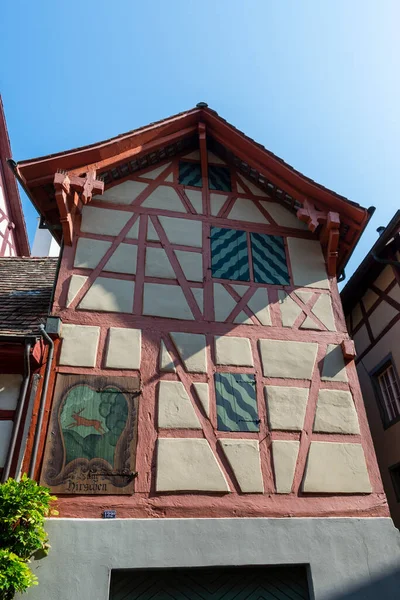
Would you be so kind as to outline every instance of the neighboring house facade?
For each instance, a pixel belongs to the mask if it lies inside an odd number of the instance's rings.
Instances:
[[[7,159],[11,158],[11,151],[7,129],[2,101],[0,95],[0,257],[15,256],[29,256],[30,252],[25,223],[23,215],[21,202],[16,181],[10,169],[7,164]]]
[[[56,272],[57,259],[52,258],[36,259],[28,257],[8,257],[0,259],[0,480],[5,481],[8,477],[20,472],[35,398],[37,394],[41,393],[48,349],[47,341],[44,339],[39,326],[45,323],[49,312]]]
[[[203,103],[195,109],[92,146],[14,164],[14,170],[63,249],[52,309],[53,318],[62,320],[61,338],[56,340],[47,397],[38,396],[33,413],[44,412],[43,424],[33,419],[22,466],[57,494],[60,516],[48,522],[52,551],[43,563],[33,563],[41,582],[27,597],[96,600],[165,596],[293,598],[375,598],[372,588],[377,578],[383,597],[394,597],[398,590],[399,536],[389,516],[354,364],[354,348],[346,329],[336,281],[369,218],[370,212],[306,178],[219,117]]]
[[[357,352],[356,363],[365,405],[380,470],[392,517],[396,525],[400,527],[400,330],[400,211],[398,211],[387,227],[380,230],[380,237],[362,262],[341,293],[348,329],[354,340]]]

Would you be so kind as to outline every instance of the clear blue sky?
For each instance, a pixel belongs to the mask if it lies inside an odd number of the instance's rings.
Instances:
[[[2,2],[0,17],[0,84],[15,160],[21,160],[99,141],[194,106],[198,101],[205,101],[219,114],[309,177],[365,206],[376,205],[376,212],[349,265],[349,276],[376,238],[376,226],[386,225],[400,204],[397,181],[400,132],[400,1],[388,0],[156,0],[145,2],[130,0],[39,0]],[[36,213],[23,196],[25,213],[31,242],[36,224]]]

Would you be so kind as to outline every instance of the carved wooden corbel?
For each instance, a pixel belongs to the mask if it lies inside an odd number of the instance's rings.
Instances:
[[[334,276],[336,273],[338,253],[339,237],[340,217],[338,213],[331,211],[327,212],[318,210],[309,200],[305,200],[302,208],[298,209],[297,216],[300,220],[306,223],[310,232],[315,232],[319,225],[323,225],[320,236],[320,240],[325,252],[328,275]]]
[[[57,172],[54,177],[55,196],[60,216],[60,220],[63,232],[63,237],[65,245],[72,245],[74,218],[79,206],[80,201],[84,204],[89,203],[93,194],[102,194],[104,190],[104,182],[97,180],[95,171],[91,171],[84,177],[80,177],[73,175],[69,176],[68,173]]]

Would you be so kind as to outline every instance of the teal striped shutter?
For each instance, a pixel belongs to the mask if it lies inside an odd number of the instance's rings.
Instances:
[[[259,431],[259,419],[257,407],[255,381],[254,375],[250,374],[224,373],[215,373],[215,380],[216,399],[217,409],[217,429],[220,431],[239,431],[244,432],[248,431],[255,432]]]
[[[201,167],[200,163],[195,163],[180,161],[179,164],[179,182],[181,185],[198,187],[202,187],[202,176]]]
[[[211,251],[212,259],[211,264],[213,277],[218,278],[231,280],[246,281],[250,281],[249,262],[246,232],[242,231],[215,227],[211,227]]]
[[[232,191],[231,182],[230,172],[229,168],[213,165],[208,165],[208,170],[209,190],[216,190],[230,192]]]
[[[281,285],[289,285],[290,282],[283,237],[257,233],[251,233],[251,247],[253,264],[254,278],[254,282],[259,283]]]

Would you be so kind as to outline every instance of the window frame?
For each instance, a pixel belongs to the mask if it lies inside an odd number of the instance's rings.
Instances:
[[[262,232],[262,235],[268,235],[271,237],[281,237],[283,241],[283,247],[285,254],[285,259],[288,275],[289,282],[287,284],[277,283],[264,283],[255,281],[254,269],[253,266],[252,245],[251,234],[261,233],[250,229],[237,228],[226,226],[222,226],[211,224],[210,227],[209,237],[210,243],[210,268],[212,281],[221,282],[227,282],[252,283],[258,286],[264,286],[262,287],[272,286],[276,288],[286,288],[292,286],[292,277],[290,268],[288,248],[287,247],[287,239],[285,235],[277,234],[273,234]],[[229,231],[239,231],[245,233],[247,245],[247,254],[249,270],[249,280],[237,279],[231,279],[218,277],[214,277],[212,273],[212,264],[213,260],[212,247],[212,228],[219,229],[223,229]]]
[[[384,430],[385,430],[394,425],[400,421],[400,395],[398,399],[398,415],[391,419],[383,393],[380,380],[379,379],[383,374],[386,371],[391,367],[398,386],[400,387],[400,380],[392,354],[390,352],[369,374],[374,390]]]

